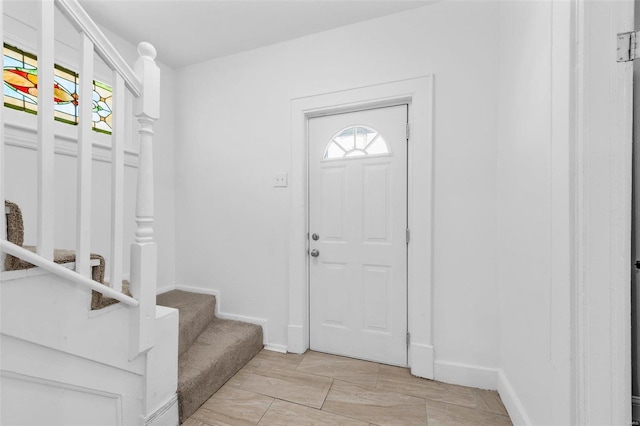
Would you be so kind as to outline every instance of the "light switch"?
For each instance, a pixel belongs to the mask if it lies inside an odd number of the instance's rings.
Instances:
[[[275,175],[274,183],[273,187],[287,187],[287,173],[281,173]]]

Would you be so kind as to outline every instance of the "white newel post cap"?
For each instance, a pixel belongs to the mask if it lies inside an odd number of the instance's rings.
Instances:
[[[134,103],[134,114],[139,117],[142,116],[155,120],[159,118],[160,98],[160,70],[155,61],[157,53],[155,48],[151,43],[145,42],[140,42],[137,49],[139,56],[134,66],[134,70],[142,85],[142,96],[137,98]]]
[[[140,57],[143,58],[147,59],[155,60],[157,53],[155,48],[151,43],[142,41],[138,45],[137,50]]]

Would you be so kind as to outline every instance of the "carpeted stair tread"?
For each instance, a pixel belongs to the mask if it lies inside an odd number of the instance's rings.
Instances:
[[[22,214],[20,207],[15,203],[5,200],[5,206],[7,230],[7,240],[34,253],[37,251],[35,246],[24,245],[24,226]],[[103,256],[95,253],[90,253],[90,259],[99,261],[98,265],[92,266],[92,280],[103,284],[109,287],[109,284],[104,282],[105,266],[105,260]],[[5,256],[5,270],[9,271],[29,269],[36,266],[22,259],[9,255]],[[76,261],[76,254],[74,250],[62,249],[55,248],[53,255],[54,255],[53,262],[60,264],[72,263]],[[92,291],[91,310],[97,310],[119,302],[115,299],[109,298],[96,291]],[[128,287],[128,281],[123,281],[123,294],[131,296]]]
[[[156,300],[157,305],[174,308],[179,310],[179,355],[182,355],[197,338],[200,334],[215,318],[215,305],[216,301],[215,296],[188,292],[177,290],[167,292],[157,295]]]
[[[263,347],[262,326],[229,320],[217,319],[208,325],[187,351],[179,357],[178,386],[178,394],[181,422],[185,420],[190,416],[205,402],[228,380],[259,352]]]

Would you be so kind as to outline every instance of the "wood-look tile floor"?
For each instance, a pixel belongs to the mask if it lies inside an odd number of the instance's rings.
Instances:
[[[258,425],[324,425],[329,426],[416,425],[443,426],[455,425],[492,426],[513,425],[497,392],[446,384],[412,376],[407,368],[395,367],[310,351],[302,355],[284,354],[263,350],[233,377],[185,422],[184,426]]]

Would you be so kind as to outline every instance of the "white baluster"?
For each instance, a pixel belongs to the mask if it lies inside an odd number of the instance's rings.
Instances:
[[[111,271],[110,275],[111,279],[111,286],[115,291],[122,292],[122,248],[123,244],[124,172],[125,116],[125,82],[118,72],[114,72],[113,103],[112,137],[112,165],[111,218],[112,222],[111,247]]]
[[[138,45],[139,58],[136,62],[134,69],[142,84],[142,96],[136,99],[134,109],[140,126],[139,130],[140,140],[136,206],[136,242],[131,247],[131,293],[140,303],[139,309],[131,310],[132,329],[130,344],[130,359],[152,347],[154,343],[155,302],[157,279],[157,248],[153,240],[154,201],[153,158],[152,146],[153,124],[159,117],[160,71],[154,61],[156,54],[155,48],[149,43],[143,42]]]
[[[143,42],[138,45],[138,52],[140,56],[135,65],[134,69],[143,86],[143,95],[135,100],[135,114],[138,119],[140,140],[137,192],[136,209],[136,220],[137,224],[136,239],[137,243],[153,242],[154,203],[153,180],[153,154],[152,150],[153,124],[159,116],[159,101],[160,71],[154,61],[156,54],[155,48],[149,43]]]
[[[6,218],[4,206],[5,196],[4,181],[5,183],[5,174],[4,134],[3,107],[0,107],[0,200],[2,203],[2,213],[0,216],[0,239],[7,239],[6,228]],[[3,44],[3,2],[0,0],[0,44]],[[5,271],[5,253],[0,250],[0,271]]]
[[[49,260],[53,260],[54,214],[54,118],[53,114],[54,56],[54,5],[53,0],[43,0],[38,3],[40,7],[40,26],[38,38],[38,112],[37,116],[38,130],[38,174],[37,253]]]
[[[136,208],[136,221],[137,225],[135,233],[136,242],[141,243],[153,242],[154,202],[153,179],[153,152],[152,148],[153,132],[153,123],[156,120],[145,115],[137,116],[139,127],[139,135],[138,174]]]
[[[79,77],[79,106],[77,184],[76,257],[76,272],[88,278],[91,278],[90,254],[91,220],[92,164],[92,122],[94,51],[93,42],[82,32],[82,40],[81,61]]]

